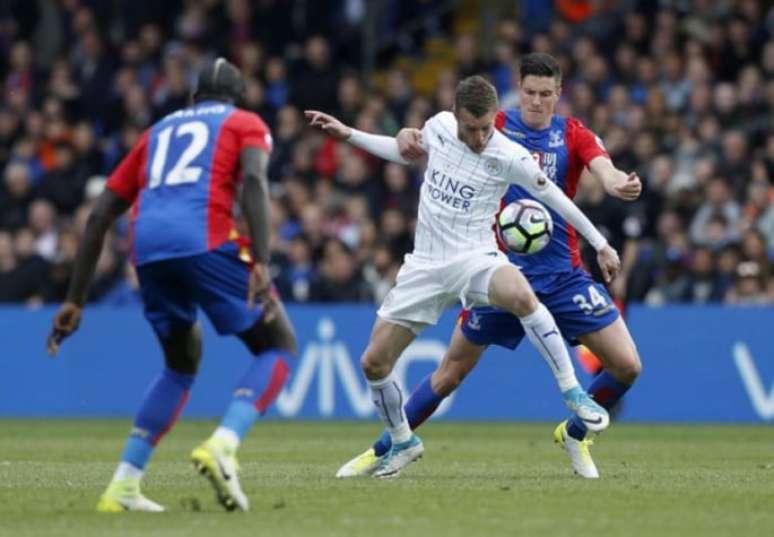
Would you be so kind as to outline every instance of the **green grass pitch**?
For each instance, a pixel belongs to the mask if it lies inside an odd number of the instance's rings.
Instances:
[[[616,425],[598,439],[592,450],[603,478],[592,482],[572,476],[566,455],[551,442],[552,424],[460,423],[432,423],[420,431],[426,445],[425,457],[394,480],[359,479],[336,480],[333,476],[339,465],[364,449],[378,430],[376,422],[259,422],[240,450],[243,486],[253,504],[250,513],[224,513],[216,503],[207,481],[195,474],[188,460],[189,451],[213,429],[214,422],[183,420],[162,443],[148,471],[143,492],[169,509],[165,514],[130,513],[115,515],[98,514],[93,510],[98,497],[113,472],[130,420],[0,420],[0,535],[78,537],[131,535],[232,537],[237,536],[489,536],[502,535],[555,536],[601,535],[612,536],[734,536],[771,535],[774,527],[774,430],[769,426],[668,426]]]

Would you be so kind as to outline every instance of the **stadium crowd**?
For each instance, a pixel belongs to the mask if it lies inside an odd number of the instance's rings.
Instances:
[[[593,180],[583,181],[577,200],[627,260],[625,274],[614,285],[614,293],[627,301],[655,303],[677,302],[774,303],[774,9],[757,0],[720,1],[698,0],[604,3],[584,14],[564,12],[559,5],[532,24],[523,24],[524,8],[497,22],[492,47],[483,47],[478,35],[453,35],[448,18],[433,12],[434,2],[387,2],[386,33],[425,13],[429,34],[449,39],[457,62],[438,76],[432,95],[417,91],[407,70],[384,61],[383,83],[370,91],[360,74],[360,30],[365,8],[362,0],[329,2],[216,0],[98,2],[82,0],[22,1],[0,6],[0,178],[0,301],[33,304],[63,300],[85,215],[107,176],[146,127],[166,114],[187,104],[192,82],[203,63],[221,54],[238,64],[249,79],[245,106],[261,115],[272,128],[275,143],[271,161],[274,278],[281,295],[289,302],[380,301],[392,284],[404,253],[411,249],[420,177],[418,170],[379,161],[306,127],[301,112],[308,107],[328,111],[360,129],[395,134],[401,125],[419,127],[434,112],[451,107],[456,81],[473,73],[486,73],[497,86],[503,108],[517,106],[518,58],[527,51],[549,52],[559,59],[565,75],[558,113],[575,115],[600,136],[619,169],[638,171],[645,188],[641,199],[629,205],[606,196]],[[129,258],[128,222],[114,231],[100,260],[91,300],[108,304],[139,303],[136,280]],[[399,46],[391,55],[420,58],[422,43],[418,40]]]

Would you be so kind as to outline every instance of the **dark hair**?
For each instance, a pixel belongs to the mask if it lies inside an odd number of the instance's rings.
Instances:
[[[555,58],[549,54],[541,53],[531,53],[524,56],[521,61],[520,68],[520,78],[523,79],[529,75],[541,77],[554,77],[557,83],[561,83],[562,77],[561,67]]]
[[[198,79],[197,87],[193,95],[194,102],[200,102],[206,100],[213,100],[229,102],[236,104],[240,104],[244,97],[245,89],[245,82],[238,68],[223,58],[218,58],[201,72]]]
[[[481,76],[475,75],[466,78],[459,82],[456,88],[455,97],[455,110],[465,109],[477,118],[484,116],[487,113],[497,109],[498,103],[497,94],[493,85]]]

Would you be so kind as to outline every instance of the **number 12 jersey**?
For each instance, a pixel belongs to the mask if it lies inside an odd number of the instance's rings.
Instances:
[[[204,101],[168,115],[147,130],[109,178],[106,187],[131,204],[130,228],[133,259],[136,265],[167,259],[196,255],[217,248],[227,241],[234,227],[233,216],[234,199],[240,177],[239,156],[243,148],[254,147],[269,153],[273,144],[269,129],[257,115],[220,102]]]

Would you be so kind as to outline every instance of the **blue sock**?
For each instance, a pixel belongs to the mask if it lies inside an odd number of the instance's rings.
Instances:
[[[404,409],[412,431],[420,426],[432,415],[445,397],[436,394],[431,387],[431,375],[428,375],[416,388],[406,403]],[[389,451],[392,445],[390,436],[388,432],[384,431],[381,437],[373,444],[373,448],[377,456],[381,456]]]
[[[144,469],[153,452],[155,447],[161,439],[172,427],[179,416],[188,398],[190,388],[196,375],[181,374],[167,367],[151,385],[146,393],[140,408],[135,418],[133,428],[127,441],[121,459],[140,469]]]
[[[279,394],[289,374],[289,368],[285,359],[290,359],[290,353],[280,349],[271,349],[256,356],[235,389],[232,401],[227,410],[219,426],[233,430],[241,440],[253,424],[259,415],[263,415]]]
[[[622,383],[616,379],[604,369],[600,374],[595,377],[589,387],[588,392],[594,400],[607,410],[612,409],[629,389],[631,385]],[[568,421],[567,431],[569,436],[578,440],[582,440],[585,438],[587,431],[585,424],[574,414]]]

